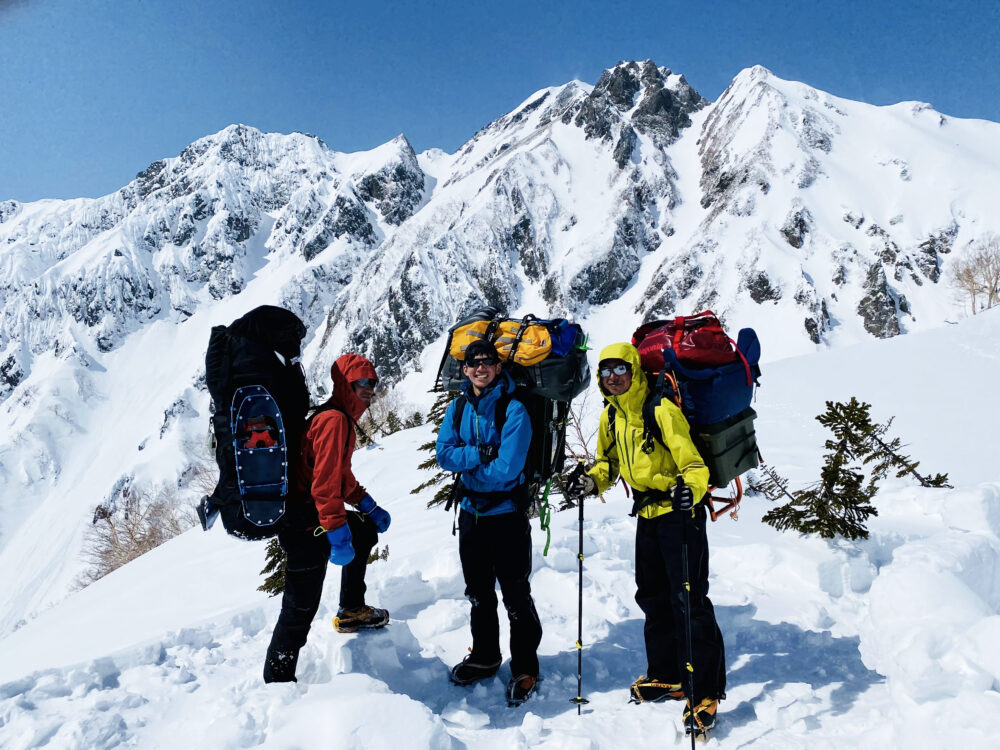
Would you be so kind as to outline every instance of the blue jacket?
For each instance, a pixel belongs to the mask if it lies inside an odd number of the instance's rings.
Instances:
[[[514,499],[507,499],[489,508],[496,498],[477,497],[476,492],[497,493],[512,492],[524,482],[523,471],[532,433],[530,419],[523,404],[514,398],[509,402],[501,435],[496,429],[495,409],[501,394],[514,392],[515,383],[508,373],[502,371],[492,385],[479,397],[475,397],[470,381],[463,383],[463,394],[449,405],[440,427],[436,444],[437,461],[444,470],[459,473],[466,491],[461,507],[468,512],[480,515],[494,515],[515,511]],[[487,464],[480,462],[478,445],[499,445],[498,457]],[[455,430],[454,419],[458,401],[466,399],[458,431]]]

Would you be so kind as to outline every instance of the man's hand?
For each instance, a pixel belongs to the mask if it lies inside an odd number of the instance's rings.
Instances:
[[[331,549],[329,557],[330,563],[343,566],[351,562],[354,558],[355,554],[352,542],[352,536],[349,528],[346,522],[341,526],[326,532],[327,538],[330,543]]]
[[[584,463],[580,461],[573,470],[563,477],[563,484],[564,490],[568,498],[576,500],[597,493],[597,488],[595,480],[586,473],[586,469]]]
[[[369,494],[366,494],[358,504],[359,510],[370,518],[376,527],[379,533],[384,533],[389,527],[391,520],[390,514],[375,503]]]
[[[499,446],[487,444],[480,444],[478,448],[481,464],[488,464],[497,458],[499,449]]]
[[[673,489],[672,503],[675,508],[684,511],[690,510],[693,506],[694,502],[692,490],[686,484],[681,476],[678,476],[677,481]]]

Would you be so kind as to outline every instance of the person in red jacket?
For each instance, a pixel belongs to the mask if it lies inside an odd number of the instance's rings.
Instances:
[[[265,659],[264,682],[294,681],[299,650],[305,643],[312,620],[318,609],[328,562],[342,566],[339,609],[333,625],[340,633],[385,627],[389,620],[389,612],[365,604],[367,561],[380,533],[386,531],[391,521],[389,513],[379,507],[353,474],[351,460],[356,441],[355,424],[371,402],[378,379],[373,363],[358,354],[344,354],[332,365],[333,393],[309,418],[302,441],[298,478],[299,495],[305,500],[292,509],[277,538],[287,558],[282,608]]]

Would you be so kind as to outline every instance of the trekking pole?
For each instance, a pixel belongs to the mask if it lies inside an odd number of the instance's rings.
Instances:
[[[691,748],[695,748],[695,730],[696,723],[694,714],[695,708],[693,654],[690,602],[690,582],[688,558],[688,532],[689,520],[688,516],[693,507],[693,502],[686,499],[682,501],[678,499],[686,487],[683,477],[679,475],[676,482],[675,491],[675,497],[676,509],[682,513],[682,537],[681,554],[682,558],[683,596],[684,613],[686,660],[685,667],[687,674],[687,693],[689,712],[689,718],[686,728],[691,737]]]
[[[584,559],[583,550],[584,499],[581,495],[578,500],[579,506],[579,516],[578,581],[578,638],[576,643],[578,658],[578,679],[577,696],[570,701],[576,704],[578,709],[578,716],[582,714],[582,705],[590,702],[582,696],[582,625],[583,603],[582,593],[583,581],[583,563]]]

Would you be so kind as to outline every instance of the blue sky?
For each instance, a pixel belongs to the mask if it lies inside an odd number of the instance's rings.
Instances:
[[[283,0],[0,0],[0,199],[95,197],[118,190],[153,160],[176,155],[187,144],[237,121],[268,131],[314,133],[336,151],[363,151],[404,132],[418,152],[435,146],[452,152],[479,129],[541,88],[577,79],[591,83],[619,60],[648,58],[681,74],[705,97],[715,100],[741,69],[760,63],[782,78],[797,80],[839,96],[879,105],[918,99],[951,116],[1000,120],[1000,2],[993,0],[741,1],[691,1],[453,2],[441,0],[314,2]]]

